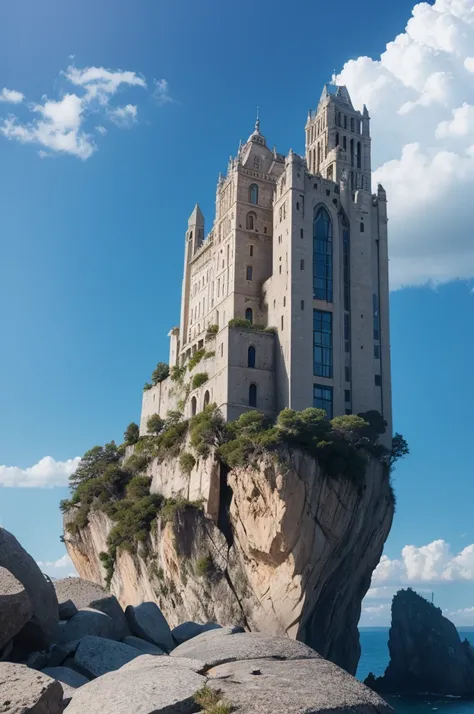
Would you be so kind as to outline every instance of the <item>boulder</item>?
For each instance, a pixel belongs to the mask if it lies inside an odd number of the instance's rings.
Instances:
[[[176,657],[172,658],[166,655],[159,657],[147,654],[143,654],[133,660],[122,667],[120,671],[126,671],[139,669],[145,667],[151,668],[149,667],[161,668],[165,667],[189,669],[200,674],[205,672],[206,666],[204,662],[199,661],[186,658],[180,658]]]
[[[171,654],[171,658],[176,657],[184,657],[203,661],[208,666],[213,666],[231,661],[266,658],[277,658],[281,660],[292,660],[321,659],[320,655],[303,643],[283,637],[253,633],[241,633],[225,635],[221,635],[219,630],[204,633],[175,648]]]
[[[67,667],[60,667],[48,667],[42,670],[42,673],[62,683],[74,688],[79,688],[90,681],[87,677]]]
[[[98,677],[118,669],[135,658],[140,656],[140,651],[123,643],[108,639],[92,636],[86,636],[78,644],[74,657],[74,663],[79,670],[89,677]]]
[[[162,655],[164,654],[163,650],[156,646],[140,638],[133,636],[128,636],[123,639],[123,643],[135,648],[141,652],[147,654],[156,656],[157,655]]]
[[[187,621],[172,629],[171,633],[176,644],[181,644],[195,637],[204,632],[217,629],[221,629],[221,626],[216,623],[209,622],[205,624],[201,624],[190,621]]]
[[[115,626],[114,639],[120,640],[124,637],[130,634],[124,612],[115,596],[97,584],[80,578],[71,577],[55,581],[54,586],[60,603],[64,604],[69,600],[75,605],[78,610],[86,608],[92,608],[100,611],[110,616]]]
[[[72,600],[69,599],[64,602],[59,603],[59,620],[67,620],[73,617],[78,611],[78,609]]]
[[[442,615],[442,611],[409,588],[398,592],[392,600],[392,620],[389,638],[390,661],[384,675],[378,679],[371,674],[364,682],[376,691],[383,693],[412,694],[428,693],[440,695],[467,696],[474,696],[474,650],[466,639],[462,642],[453,623]]]
[[[208,671],[208,687],[220,693],[221,701],[230,703],[238,713],[269,712],[273,714],[332,714],[352,711],[367,714],[390,714],[393,710],[380,697],[337,666],[321,658],[279,661],[268,659],[261,659],[233,662],[220,665]]]
[[[1,711],[10,714],[26,714],[30,712],[36,714],[61,714],[63,710],[63,692],[61,684],[46,675],[31,669],[24,665],[5,662],[0,664],[0,703]]]
[[[88,635],[93,635],[99,637],[104,637],[114,639],[115,629],[111,618],[101,611],[90,608],[86,608],[79,610],[71,619],[59,622],[56,639],[60,643],[65,643],[79,640]]]
[[[45,644],[52,640],[58,617],[58,605],[55,591],[50,581],[45,578],[34,559],[26,552],[12,534],[0,527],[0,566],[6,569],[22,584],[25,589],[31,604],[33,613],[32,619],[26,624],[24,629],[29,627],[30,623],[37,626],[34,633],[37,639],[41,633]]]
[[[171,651],[175,646],[169,626],[159,607],[154,602],[147,602],[136,606],[129,605],[125,610],[125,614],[132,634],[148,641],[158,646],[167,652]]]
[[[30,619],[33,615],[33,610],[31,602],[27,593],[21,582],[13,576],[11,572],[4,567],[0,567],[0,650],[4,648],[9,641],[17,634]]]
[[[105,675],[76,690],[67,710],[69,714],[131,714],[189,714],[197,710],[194,697],[206,682],[206,678],[187,668],[175,667],[157,667],[153,665],[130,669],[124,668]],[[167,657],[149,657],[155,662],[170,659]]]

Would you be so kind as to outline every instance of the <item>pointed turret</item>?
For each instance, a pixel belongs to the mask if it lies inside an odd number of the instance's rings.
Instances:
[[[204,227],[204,217],[198,203],[196,203],[195,207],[188,220],[188,227],[195,226],[200,226]]]

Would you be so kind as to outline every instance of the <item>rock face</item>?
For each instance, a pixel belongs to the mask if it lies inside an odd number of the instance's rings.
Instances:
[[[365,683],[376,691],[384,693],[429,693],[441,695],[474,695],[474,650],[466,639],[463,643],[453,623],[443,616],[440,610],[410,589],[398,591],[392,602],[392,620],[389,641],[390,662],[384,675],[378,678],[370,674]]]
[[[315,460],[297,451],[283,453],[279,463],[267,453],[250,467],[227,470],[210,457],[197,464],[193,471],[193,497],[198,499],[200,478],[203,484],[204,512],[189,510],[179,512],[174,522],[164,523],[158,518],[147,542],[134,554],[118,550],[111,588],[123,607],[147,601],[156,601],[172,628],[185,620],[201,622],[216,621],[224,625],[239,625],[249,630],[299,639],[348,671],[355,672],[360,652],[357,626],[362,600],[369,587],[372,573],[380,558],[393,516],[393,500],[387,474],[378,460],[369,459],[363,483],[358,487],[346,478],[329,478]],[[94,509],[89,515],[89,524],[73,536],[65,529],[67,549],[80,575],[101,585],[105,584],[105,573],[99,555],[107,550],[107,538],[114,523],[103,513]],[[188,497],[187,478],[182,472],[177,478],[177,459],[166,465],[174,480],[166,480],[166,493]],[[159,468],[152,465],[154,491],[165,480],[166,463]]]
[[[61,714],[63,710],[63,690],[60,683],[46,675],[22,665],[4,662],[0,666],[0,710],[6,714],[26,714],[30,712],[37,714]]]
[[[31,603],[27,593],[23,586],[9,571],[0,566],[0,651],[15,636],[30,619],[33,615],[33,611]]]

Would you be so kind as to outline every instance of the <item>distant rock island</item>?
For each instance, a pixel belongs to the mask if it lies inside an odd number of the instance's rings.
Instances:
[[[371,672],[364,683],[379,693],[424,694],[467,696],[474,696],[474,650],[466,639],[462,642],[453,623],[442,615],[442,611],[409,588],[396,593],[392,603],[392,621],[389,638],[390,662],[383,676],[377,678]]]

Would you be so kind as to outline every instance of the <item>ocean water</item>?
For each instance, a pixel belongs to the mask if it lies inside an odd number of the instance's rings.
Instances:
[[[383,674],[389,661],[388,642],[389,628],[360,628],[361,656],[357,673],[357,678],[363,681],[371,671],[378,677]],[[397,714],[426,714],[434,712],[441,714],[474,714],[474,701],[469,701],[453,698],[426,697],[416,699],[397,697],[385,697],[394,708]],[[461,639],[466,639],[474,645],[474,631],[459,630]]]

